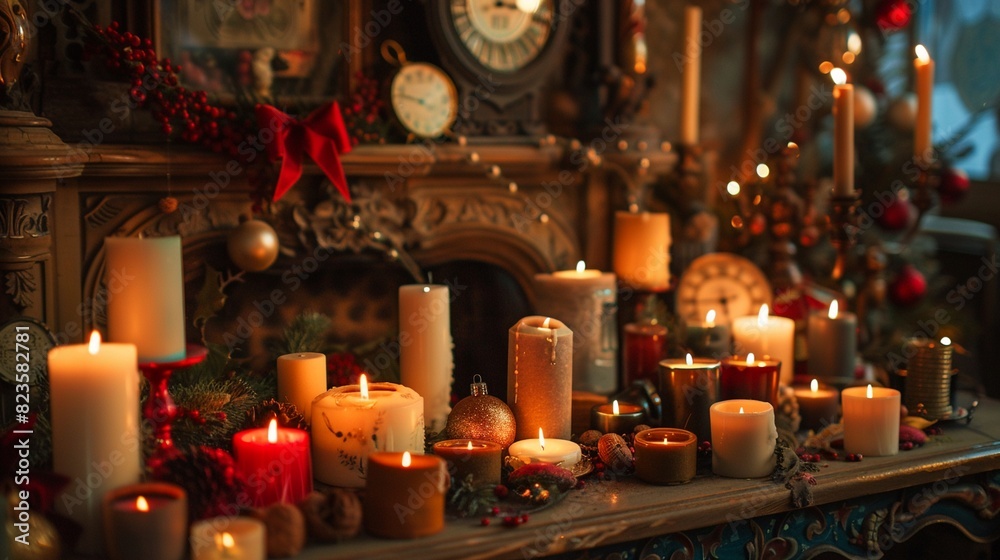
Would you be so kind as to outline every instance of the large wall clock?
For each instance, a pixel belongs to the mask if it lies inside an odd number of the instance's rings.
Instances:
[[[763,273],[754,263],[743,257],[729,253],[711,253],[694,259],[682,275],[676,291],[676,307],[679,317],[689,324],[703,323],[709,310],[714,309],[717,314],[717,322],[728,324],[736,317],[756,314],[762,304],[772,304],[771,286]]]
[[[539,91],[545,83],[559,68],[575,3],[556,0],[428,0],[428,16],[433,40],[441,56],[442,65],[454,79],[459,90],[459,118],[455,128],[457,133],[473,136],[483,135],[496,136],[531,135],[544,133],[539,105],[543,101]]]

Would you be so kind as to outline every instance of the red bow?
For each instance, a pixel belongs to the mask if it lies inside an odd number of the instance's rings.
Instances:
[[[301,178],[303,153],[307,153],[324,172],[346,201],[351,202],[349,189],[339,155],[348,153],[352,148],[338,104],[334,102],[321,106],[300,122],[270,105],[257,105],[256,114],[260,128],[270,128],[275,134],[274,140],[266,144],[271,161],[283,159],[272,201],[277,201]]]

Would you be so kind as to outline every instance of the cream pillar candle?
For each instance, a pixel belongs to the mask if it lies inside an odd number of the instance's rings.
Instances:
[[[447,285],[406,285],[399,288],[399,304],[400,380],[403,385],[411,388],[423,397],[425,422],[432,431],[444,430],[450,410],[451,388],[453,378],[453,344],[450,329],[450,300]]]
[[[853,85],[846,83],[846,73],[838,67],[829,72],[835,83],[833,94],[834,98],[833,114],[834,118],[833,188],[834,196],[854,196],[854,94]]]
[[[137,348],[139,362],[171,362],[183,358],[186,352],[181,237],[177,236],[154,238],[126,238],[110,237],[105,239],[105,279],[108,291],[107,312],[108,341],[134,344]]]
[[[758,315],[738,317],[733,320],[733,335],[737,354],[747,354],[752,353],[759,358],[777,360],[781,362],[780,384],[791,385],[794,373],[794,338],[795,324],[792,319],[768,315],[768,305],[761,305]]]
[[[279,356],[277,360],[277,374],[278,400],[293,404],[307,421],[311,421],[311,403],[319,395],[327,390],[327,358],[323,353],[307,352],[288,354]]]
[[[538,313],[547,316],[559,317],[574,333],[573,346],[573,390],[604,394],[611,394],[617,387],[617,373],[616,369],[617,349],[616,279],[614,274],[586,268],[584,261],[579,261],[576,270],[557,271],[550,274],[538,274],[533,278]]]
[[[102,552],[101,501],[107,491],[125,485],[139,482],[141,475],[139,416],[139,379],[136,345],[119,343],[101,343],[98,333],[93,332],[90,343],[55,347],[48,354],[48,369],[50,388],[53,461],[53,471],[69,478],[69,484],[56,499],[56,509],[82,526],[83,530],[76,552],[93,554]]]
[[[333,486],[360,487],[364,485],[368,454],[378,451],[424,453],[424,405],[422,397],[408,387],[390,383],[374,383],[369,386],[363,374],[360,384],[334,388],[319,396],[312,403],[313,476],[317,479]]]
[[[713,472],[717,475],[734,478],[757,478],[769,476],[775,468],[774,450],[777,438],[773,407],[769,403],[753,400],[730,400],[718,402],[711,407],[712,455]]]
[[[681,122],[680,143],[689,146],[699,144],[699,116],[701,61],[702,46],[700,40],[702,17],[702,9],[697,6],[686,6],[685,11],[685,26],[682,86]]]
[[[844,443],[844,451],[871,456],[888,456],[897,454],[899,449],[900,399],[899,391],[887,388],[873,388],[870,384],[866,387],[853,387],[842,390],[841,401],[843,411]]]
[[[616,275],[624,282],[634,289],[654,292],[665,291],[669,286],[670,277],[669,273],[671,237],[669,215],[665,213],[635,212],[618,211],[615,216],[613,268]]]
[[[191,556],[192,560],[217,560],[228,559],[263,560],[267,557],[266,540],[266,529],[263,522],[249,517],[226,517],[222,516],[198,521],[191,526],[190,534]]]
[[[913,148],[914,158],[923,165],[928,165],[932,159],[932,100],[934,76],[934,62],[927,50],[922,44],[915,47],[916,56],[914,60],[915,78],[915,86],[917,98],[917,107],[914,125],[914,144]]]
[[[808,322],[807,342],[808,362],[808,374],[824,380],[837,380],[854,379],[856,352],[857,354],[857,319],[853,313],[840,312],[838,302],[833,300],[827,313],[811,313]]]
[[[559,320],[538,316],[530,316],[522,319],[509,330],[508,359],[508,381],[507,400],[515,418],[517,440],[534,437],[536,431],[541,428],[553,438],[570,439],[572,432],[572,363],[573,332]]]

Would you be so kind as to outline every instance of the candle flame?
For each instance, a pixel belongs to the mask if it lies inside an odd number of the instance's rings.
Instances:
[[[583,260],[579,260],[576,266],[576,270],[579,274],[580,273],[584,272],[586,269],[585,261]]]
[[[235,540],[233,536],[228,532],[224,532],[216,535],[217,544],[218,548],[225,549],[232,549],[235,545]]]
[[[717,315],[715,309],[710,309],[706,314],[705,322],[710,326],[714,326],[714,323]]]
[[[666,444],[668,444],[668,436],[666,435],[664,435],[663,443]]]
[[[101,337],[98,331],[94,330],[91,335],[88,350],[91,355],[95,355],[98,353],[101,343]]]
[[[813,379],[810,384],[810,388],[812,392],[817,392],[819,387],[818,385],[818,381],[817,379]]]
[[[836,319],[838,315],[839,309],[839,305],[837,300],[833,300],[830,304],[829,308],[828,317],[831,319]]]
[[[691,353],[687,353],[685,359],[686,365],[693,365],[693,359]]]
[[[469,440],[467,446],[467,450],[471,451],[473,449],[472,442],[473,441]]]
[[[359,383],[360,387],[361,398],[365,400],[369,400],[369,393],[367,379],[365,374],[361,374]]]
[[[744,408],[741,406],[739,410],[739,414],[744,414]]]
[[[950,338],[948,337],[942,337],[940,341],[942,345],[950,345],[952,342]]]
[[[619,404],[617,400],[615,400],[614,399],[612,408],[613,410],[613,414],[615,415],[619,415],[620,411]]]
[[[757,321],[759,327],[765,326],[768,322],[769,308],[767,304],[762,304],[759,311]]]
[[[144,496],[141,495],[136,498],[136,507],[138,511],[145,512],[149,512],[149,506],[147,501]]]
[[[540,446],[543,451],[545,448],[545,440],[542,428],[540,426],[539,431],[539,438],[538,436]]]
[[[750,352],[752,353],[748,353],[746,360],[746,363],[748,366],[753,364],[755,357],[754,353]]]
[[[270,421],[267,432],[267,441],[270,443],[277,443],[277,423],[276,418],[272,418]]]
[[[551,317],[546,317],[544,321],[543,320],[542,328],[550,328]]]
[[[422,290],[425,293],[429,293],[430,291],[430,287],[428,286],[424,286]]]
[[[867,388],[866,397],[869,399],[873,398],[873,389],[871,384],[868,384]]]
[[[407,451],[405,451],[402,456],[402,466],[404,467],[408,467],[412,464],[412,459],[411,454]]]
[[[921,44],[915,45],[915,53],[918,59],[922,62],[927,62],[931,59],[928,50]]]
[[[846,72],[839,68],[834,68],[830,71],[830,75],[833,80],[835,84],[840,85],[846,84],[847,80]]]

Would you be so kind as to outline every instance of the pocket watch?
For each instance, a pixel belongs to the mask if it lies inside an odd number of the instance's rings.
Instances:
[[[450,132],[458,111],[458,96],[456,88],[450,77],[443,70],[432,64],[421,62],[408,62],[402,48],[396,41],[388,40],[382,44],[381,51],[384,59],[391,64],[399,65],[399,69],[391,80],[389,94],[391,107],[399,123],[412,135],[422,138],[433,138]]]

